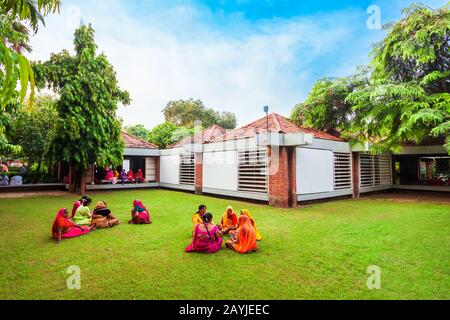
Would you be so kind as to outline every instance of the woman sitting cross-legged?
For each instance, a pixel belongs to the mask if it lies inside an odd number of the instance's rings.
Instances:
[[[238,220],[238,228],[234,239],[230,240],[226,242],[227,247],[239,253],[243,254],[248,252],[257,251],[256,236],[256,231],[251,222],[251,219],[245,215],[241,215]]]
[[[66,208],[61,208],[58,212],[53,223],[52,228],[52,233],[53,237],[59,241],[63,239],[77,237],[86,234],[95,229],[95,227],[86,227],[80,226],[72,222],[69,218],[69,212]]]
[[[219,227],[219,231],[220,230],[222,234],[229,234],[231,238],[233,238],[236,228],[237,230],[238,223],[236,214],[233,212],[233,208],[230,206],[228,206],[225,213],[222,216],[221,223]]]
[[[187,252],[196,252],[211,253],[215,253],[220,250],[223,240],[217,226],[211,223],[213,218],[211,213],[205,213],[202,217],[203,223],[196,226],[193,236],[193,240],[191,244],[184,250]]]
[[[257,241],[261,241],[262,240],[262,236],[259,231],[256,225],[256,223],[251,213],[247,209],[243,209],[242,211],[241,209],[241,215],[245,215],[249,217],[251,220],[252,224],[254,227],[256,231],[256,239]]]
[[[75,215],[76,211],[81,205],[83,200],[87,200],[88,198],[88,197],[84,195],[85,196],[82,196],[80,200],[75,201],[72,208],[71,217],[73,219]]]
[[[92,218],[90,210],[88,206],[92,201],[90,198],[86,197],[86,198],[81,200],[81,204],[76,211],[74,216],[73,218],[73,222],[81,226],[90,226]]]
[[[138,200],[134,200],[133,203],[133,208],[131,212],[132,218],[128,223],[131,224],[151,224],[152,222],[148,211],[142,202],[142,201]]]
[[[93,213],[92,218],[91,225],[95,226],[98,228],[109,228],[119,224],[119,220],[115,217],[111,213],[110,209],[108,209],[105,201],[98,201]]]

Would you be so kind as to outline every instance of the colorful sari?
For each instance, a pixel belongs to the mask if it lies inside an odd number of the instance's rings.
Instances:
[[[251,222],[251,219],[245,215],[241,215],[238,220],[239,226],[236,234],[237,242],[231,240],[227,242],[227,246],[237,252],[242,254],[253,251],[257,250],[256,237],[256,231]]]
[[[201,215],[198,213],[197,213],[192,216],[192,218],[193,228],[195,229],[197,225],[202,224],[203,222]],[[211,221],[210,224],[215,225],[213,221]]]
[[[131,171],[128,171],[127,175],[128,181],[133,182],[135,181],[135,176],[133,172],[134,171],[129,170]]]
[[[108,170],[105,176],[105,180],[113,180],[115,178],[113,170]]]
[[[134,224],[150,224],[151,222],[150,216],[148,211],[141,201],[139,200],[135,200],[133,201],[132,220]]]
[[[221,224],[222,228],[227,229],[233,227],[237,227],[238,225],[237,217],[235,213],[233,211],[230,217],[227,212],[231,209],[232,210],[234,209],[230,206],[226,208],[228,209],[227,210],[222,216]]]
[[[92,218],[91,225],[95,225],[96,227],[100,229],[113,227],[114,225],[109,224],[111,211],[107,209],[106,205],[104,201],[99,201],[96,206],[92,215],[101,216],[101,217],[93,219]]]
[[[76,211],[75,215],[72,220],[73,220],[74,223],[81,226],[90,226],[91,224],[92,217],[91,216],[90,209],[86,206],[80,205]]]
[[[75,215],[77,210],[81,205],[81,201],[79,200],[74,202],[71,214],[71,218],[73,219]]]
[[[243,213],[241,214],[248,216],[251,220],[252,224],[256,231],[256,239],[257,241],[261,241],[262,240],[262,236],[259,231],[256,225],[256,223],[253,217],[249,211],[250,210],[244,209],[240,211]]]
[[[210,253],[214,253],[218,252],[221,248],[223,240],[222,238],[216,238],[215,234],[218,230],[218,226],[214,226],[211,230],[207,231],[200,231],[200,224],[195,227],[192,243],[184,250],[187,252],[197,252]]]
[[[67,218],[66,219],[65,214],[65,208],[59,210],[56,216],[52,226],[52,234],[55,239],[59,239],[58,228],[62,228],[61,238],[70,238],[77,237],[81,235],[89,233],[90,231],[89,227],[82,227],[82,229],[75,227],[75,224]]]
[[[137,173],[136,174],[135,178],[137,182],[142,183],[144,182],[144,179],[143,174],[141,169],[138,169]]]

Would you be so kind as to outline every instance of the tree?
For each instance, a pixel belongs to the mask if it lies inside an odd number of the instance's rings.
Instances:
[[[357,88],[368,83],[368,69],[362,69],[355,75],[342,78],[328,78],[320,80],[316,83],[305,102],[297,104],[293,109],[291,115],[291,120],[299,125],[315,128],[328,132],[346,134],[350,128],[352,122],[356,116],[355,112],[352,107],[352,104],[346,101],[347,96]]]
[[[182,127],[176,125],[170,122],[166,122],[159,125],[154,128],[150,132],[148,136],[148,140],[152,143],[159,146],[161,148],[165,148],[173,143],[177,142],[183,138],[192,134],[192,130]]]
[[[21,147],[20,157],[22,157],[30,164],[37,163],[37,169],[32,183],[37,183],[40,177],[39,176],[43,162],[49,160],[48,155],[50,147],[53,142],[56,132],[56,121],[58,114],[55,108],[56,100],[50,96],[41,96],[36,99],[35,108],[28,110],[24,108],[13,117],[13,130],[9,131],[8,135],[10,140]]]
[[[210,108],[206,108],[201,100],[188,99],[190,100],[182,100],[170,101],[163,110],[166,122],[171,122],[176,125],[190,128],[194,127],[196,121],[200,121],[203,128],[207,128],[215,124],[224,125],[226,129],[232,129],[236,127],[236,118],[234,114],[230,112],[224,112],[220,113]]]
[[[403,11],[404,17],[396,23],[387,26],[387,35],[373,50],[371,63],[374,69],[371,79],[370,85],[360,87],[348,96],[347,101],[352,104],[355,111],[365,115],[357,124],[355,130],[359,128],[367,132],[370,139],[376,143],[376,148],[382,150],[392,149],[404,142],[413,141],[420,143],[423,139],[433,136],[446,136],[445,146],[450,154],[450,4],[435,10],[416,3]]]
[[[132,135],[142,139],[144,140],[148,140],[148,135],[149,137],[150,130],[146,129],[143,124],[138,124],[136,125],[124,127],[125,131]]]
[[[97,46],[94,40],[94,31],[91,25],[82,25],[76,30],[74,39],[75,55],[71,56],[68,51],[64,50],[60,53],[51,55],[50,61],[36,63],[34,67],[38,86],[42,88],[46,85],[61,96],[55,106],[59,115],[57,126],[57,134],[52,147],[52,153],[56,161],[66,161],[70,164],[71,172],[71,180],[70,191],[75,191],[79,185],[83,193],[85,185],[83,179],[88,166],[95,163],[100,166],[113,165],[120,165],[122,161],[124,146],[121,133],[121,124],[116,115],[119,101],[127,106],[130,102],[129,94],[119,88],[116,73],[104,54],[97,54]]]
[[[20,151],[18,147],[11,144],[6,139],[5,132],[9,124],[9,118],[11,113],[17,109],[26,96],[30,84],[30,106],[33,106],[34,96],[34,76],[29,61],[22,55],[22,51],[26,51],[30,52],[32,48],[28,45],[30,32],[28,26],[30,26],[35,34],[38,30],[40,21],[44,25],[44,16],[53,12],[59,11],[60,4],[60,0],[39,0],[35,1],[21,0],[5,0],[0,2],[0,114],[0,151],[5,152],[15,152]],[[20,83],[20,93],[16,89],[18,80]]]

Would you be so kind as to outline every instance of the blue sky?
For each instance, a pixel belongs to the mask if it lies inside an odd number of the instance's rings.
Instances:
[[[106,54],[115,67],[121,87],[129,91],[133,100],[130,107],[120,107],[119,114],[126,125],[141,123],[150,128],[163,121],[162,109],[169,100],[177,99],[198,98],[204,101],[207,107],[235,112],[240,126],[262,116],[262,105],[269,105],[272,112],[288,115],[295,104],[304,100],[315,82],[320,78],[350,75],[357,66],[369,63],[369,53],[373,44],[383,38],[384,31],[366,27],[371,14],[366,11],[372,5],[379,7],[382,24],[398,19],[401,15],[401,8],[408,6],[415,1],[403,0],[354,1],[270,0],[102,0],[63,0],[62,13],[46,18],[46,24],[32,40],[33,49],[32,59],[48,59],[50,53],[72,48],[73,31],[80,22],[91,23],[96,31],[96,38],[100,50]],[[448,0],[425,0],[421,2],[435,8],[444,5]]]

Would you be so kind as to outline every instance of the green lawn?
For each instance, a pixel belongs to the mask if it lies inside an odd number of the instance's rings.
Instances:
[[[0,199],[0,299],[450,299],[450,205],[427,203],[402,203],[394,201],[370,199],[336,201],[294,209],[276,209],[269,206],[161,190],[92,193],[93,200],[106,200],[113,213],[124,222],[128,220],[132,200],[139,197],[151,211],[153,224],[142,226],[123,224],[109,230],[99,230],[82,237],[64,241],[59,245],[50,239],[51,222],[60,207],[71,207],[75,196],[41,196],[13,199]],[[247,208],[251,210],[263,235],[263,241],[259,243],[260,250],[255,254],[240,255],[225,249],[213,255],[183,253],[191,238],[191,217],[199,203],[205,203],[217,220],[229,203],[237,210]],[[82,273],[81,290],[68,290],[66,286],[67,267],[78,264]],[[380,290],[367,290],[367,268],[370,264],[381,267],[382,286]]]

